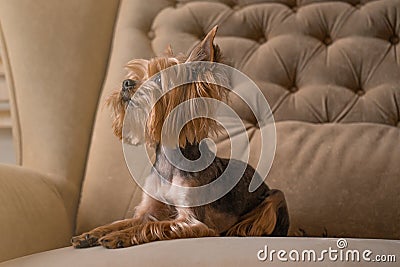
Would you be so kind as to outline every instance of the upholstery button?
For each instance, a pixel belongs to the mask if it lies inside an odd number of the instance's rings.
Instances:
[[[261,44],[266,42],[266,38],[264,37],[260,37],[262,38],[259,38],[258,42]]]
[[[148,38],[152,40],[153,39],[155,38],[155,34],[154,31],[149,31],[148,34]]]
[[[294,6],[291,8],[294,13],[296,13],[298,10],[298,6]]]
[[[363,96],[365,93],[365,91],[361,89],[360,89],[356,92],[358,96]]]
[[[328,46],[332,44],[333,41],[332,38],[328,35],[324,38],[323,43]]]
[[[295,86],[293,86],[288,90],[292,93],[294,93],[298,91],[298,88]]]
[[[398,44],[400,40],[399,37],[400,36],[394,35],[390,37],[389,41],[393,44]]]
[[[235,11],[237,11],[241,9],[241,6],[240,5],[236,5],[231,8]]]
[[[355,5],[356,10],[357,9],[361,9],[362,5],[363,4],[359,3]]]

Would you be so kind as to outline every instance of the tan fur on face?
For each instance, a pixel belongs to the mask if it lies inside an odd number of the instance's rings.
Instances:
[[[215,84],[224,79],[223,73],[218,77],[211,71],[206,71],[203,73],[198,73],[197,79],[205,82],[196,82],[176,87],[168,92],[155,104],[150,112],[146,122],[140,121],[139,115],[137,119],[137,125],[145,127],[145,142],[151,146],[157,146],[161,141],[161,133],[166,119],[174,109],[180,104],[188,100],[203,98],[209,98],[221,101],[226,97],[227,90],[224,88]],[[148,60],[140,59],[131,61],[127,64],[126,68],[128,72],[127,78],[137,81],[134,91],[130,92],[132,98],[140,86],[153,76],[170,67],[185,63],[200,61],[204,61],[221,62],[221,54],[218,47],[212,43],[215,36],[215,31],[211,31],[202,42],[195,47],[187,57],[182,55],[174,56],[170,47],[166,50],[166,55]],[[178,146],[184,147],[188,143],[197,143],[211,134],[217,135],[219,131],[218,124],[213,120],[202,117],[190,120],[184,127],[179,134]],[[128,103],[121,98],[120,90],[116,90],[111,95],[106,102],[108,106],[112,107],[113,113],[113,125],[114,134],[121,139],[123,138],[122,130],[124,122],[126,108]],[[162,92],[165,88],[153,88]],[[197,108],[205,108],[205,105],[197,105]],[[213,112],[212,108],[208,107],[211,113]],[[176,127],[174,124],[166,127]],[[191,111],[196,114],[196,109]],[[165,77],[166,80],[172,77]],[[135,139],[141,139],[140,136]]]

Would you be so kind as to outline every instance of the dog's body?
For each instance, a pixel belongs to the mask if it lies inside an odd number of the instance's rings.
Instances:
[[[211,132],[216,131],[217,125],[210,120],[201,118],[194,120],[183,128],[179,137],[179,150],[186,159],[194,161],[202,157],[212,157],[211,164],[204,169],[196,172],[185,171],[173,165],[167,157],[160,145],[161,129],[166,116],[179,104],[184,100],[199,97],[205,97],[221,100],[224,94],[223,89],[207,84],[196,83],[185,87],[179,93],[173,92],[168,93],[160,104],[155,105],[149,119],[146,123],[146,143],[152,145],[156,151],[156,157],[151,174],[146,180],[145,191],[156,194],[156,199],[144,193],[141,203],[137,207],[133,218],[120,221],[107,225],[99,227],[89,232],[73,238],[71,243],[76,247],[86,247],[102,245],[108,248],[126,247],[158,240],[214,236],[283,236],[287,234],[289,223],[289,219],[285,200],[282,192],[278,190],[272,190],[264,183],[253,192],[248,191],[251,179],[261,179],[251,166],[237,160],[231,160],[214,157],[214,154],[200,143]],[[170,66],[190,61],[207,61],[218,62],[220,58],[219,48],[212,43],[217,29],[215,27],[199,45],[195,47],[187,58],[172,58],[172,52],[168,53],[169,57],[147,61],[136,61],[131,64],[130,80],[124,83],[122,91],[115,92],[108,101],[114,108],[114,119],[113,127],[116,135],[122,139],[122,128],[126,106],[140,84],[153,75]],[[175,192],[170,184],[191,188],[204,186],[218,179],[227,168],[228,162],[233,169],[244,169],[244,173],[238,183],[224,196],[208,204],[192,207],[170,205],[166,203],[186,203],[186,200],[200,199],[204,196],[194,193],[188,193],[184,194]],[[160,176],[165,179],[167,183],[160,181]],[[159,199],[166,199],[165,204]]]

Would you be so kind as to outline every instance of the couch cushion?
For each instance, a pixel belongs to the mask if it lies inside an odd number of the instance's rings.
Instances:
[[[0,246],[0,262],[17,257],[61,247],[68,245],[73,230],[73,226],[68,217],[68,213],[61,195],[58,191],[50,176],[44,175],[35,171],[17,166],[0,165],[0,235],[1,239]]]
[[[159,1],[150,6],[145,1],[122,1],[102,101],[109,95],[111,90],[119,87],[125,73],[122,67],[131,58],[147,58],[161,53],[169,43],[176,52],[184,52],[195,44],[216,24],[220,25],[216,41],[231,65],[242,71],[254,80],[268,100],[277,122],[277,155],[266,183],[286,193],[292,221],[291,235],[305,231],[307,235],[400,238],[400,233],[396,223],[399,216],[399,188],[397,180],[400,174],[399,162],[400,74],[398,37],[400,32],[400,0],[362,1],[295,1],[291,0],[213,1]],[[114,220],[131,216],[140,198],[141,192],[130,177],[123,158],[121,145],[112,134],[109,110],[100,108],[97,116],[77,222],[77,233]],[[260,131],[252,113],[237,101],[233,101],[233,106],[246,124],[251,146],[250,164],[256,165],[261,147],[259,138]],[[229,146],[222,136],[219,151],[222,155]]]
[[[21,258],[0,264],[3,267],[46,267],[95,266],[99,267],[112,266],[124,267],[129,266],[268,266],[281,266],[289,263],[280,261],[276,254],[262,261],[266,254],[258,252],[267,246],[269,252],[273,250],[284,250],[289,254],[291,250],[297,250],[300,255],[299,261],[290,260],[289,255],[283,256],[297,266],[309,266],[312,261],[308,261],[308,252],[304,253],[306,261],[301,261],[304,250],[315,250],[318,261],[322,250],[331,248],[333,250],[343,251],[343,259],[347,259],[345,252],[355,250],[360,251],[360,262],[342,260],[331,261],[326,253],[324,260],[319,262],[327,266],[358,266],[363,263],[362,254],[365,250],[373,251],[369,259],[374,260],[376,255],[395,255],[398,261],[400,246],[400,241],[349,239],[340,241],[340,247],[347,243],[347,247],[343,249],[338,248],[337,239],[298,238],[203,238],[199,239],[187,239],[157,242],[123,249],[110,250],[100,247],[76,250],[71,247],[50,251]],[[386,262],[383,266],[397,266],[395,262]],[[336,252],[338,256],[341,252]]]

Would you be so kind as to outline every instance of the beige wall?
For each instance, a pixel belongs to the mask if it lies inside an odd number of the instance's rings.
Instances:
[[[0,163],[15,163],[15,157],[12,140],[11,122],[10,117],[9,105],[7,89],[5,79],[1,58],[0,59]]]
[[[12,140],[12,134],[10,129],[0,129],[0,163],[7,163],[14,164],[15,162],[15,157]]]

